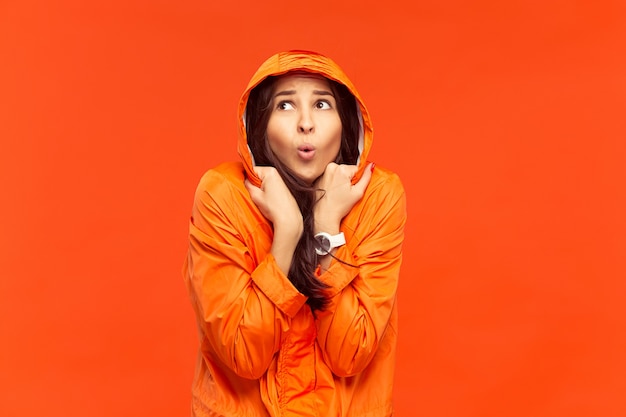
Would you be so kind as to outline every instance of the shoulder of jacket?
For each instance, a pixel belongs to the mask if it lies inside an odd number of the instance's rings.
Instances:
[[[206,171],[200,179],[198,188],[212,187],[216,186],[233,184],[234,185],[241,183],[243,185],[244,177],[245,179],[243,164],[239,162],[226,162]]]
[[[374,171],[366,192],[366,194],[372,194],[374,193],[388,196],[391,195],[395,195],[399,196],[404,194],[404,188],[401,180],[397,174],[387,169],[377,165]]]
[[[226,162],[208,170],[204,173],[199,182],[196,191],[196,200],[202,199],[204,195],[210,195],[213,200],[219,199],[223,195],[232,195],[233,190],[245,191],[244,181],[245,177],[243,164],[240,162]]]

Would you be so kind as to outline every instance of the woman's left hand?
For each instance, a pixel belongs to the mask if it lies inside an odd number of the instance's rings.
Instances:
[[[322,231],[329,233],[338,233],[341,220],[345,217],[352,208],[363,196],[371,178],[374,164],[370,163],[364,171],[363,175],[356,184],[352,185],[352,179],[357,171],[357,165],[341,165],[331,162],[326,168],[324,174],[315,182],[319,200],[314,208],[315,226],[315,233]]]

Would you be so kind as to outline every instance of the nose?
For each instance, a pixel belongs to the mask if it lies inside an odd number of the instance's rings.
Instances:
[[[306,111],[302,111],[300,115],[300,118],[298,122],[298,129],[299,133],[309,134],[314,132],[314,125],[310,112]]]

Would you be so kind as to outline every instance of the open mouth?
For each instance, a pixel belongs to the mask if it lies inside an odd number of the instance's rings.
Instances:
[[[309,145],[303,145],[297,148],[300,152],[304,152],[306,153],[311,152],[315,150],[313,146]]]
[[[298,147],[298,153],[301,158],[307,160],[309,160],[313,158],[315,154],[315,149],[313,146],[309,145],[302,145]]]

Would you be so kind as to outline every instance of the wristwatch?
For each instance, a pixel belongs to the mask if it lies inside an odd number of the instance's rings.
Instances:
[[[340,247],[346,243],[344,234],[341,232],[336,235],[331,235],[325,232],[321,232],[315,235],[316,242],[316,246],[315,250],[317,254],[321,256],[326,255],[334,248]]]

